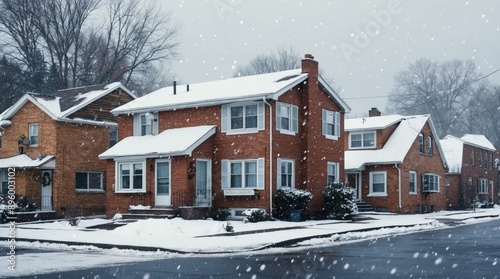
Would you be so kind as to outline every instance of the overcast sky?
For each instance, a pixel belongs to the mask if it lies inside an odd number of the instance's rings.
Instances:
[[[257,55],[282,47],[292,47],[302,54],[312,53],[328,79],[332,79],[343,89],[341,94],[352,110],[348,118],[365,116],[370,107],[377,107],[384,113],[388,94],[392,87],[395,73],[407,69],[408,65],[423,57],[439,61],[450,59],[473,59],[482,73],[487,74],[500,68],[500,1],[494,0],[470,1],[428,0],[411,1],[405,0],[345,1],[341,0],[319,1],[214,0],[196,1],[169,0],[161,2],[163,8],[172,10],[174,19],[181,27],[179,36],[181,57],[171,65],[176,77],[184,83],[194,83],[232,77],[235,65],[243,65]],[[489,78],[492,83],[500,84],[500,71]]]

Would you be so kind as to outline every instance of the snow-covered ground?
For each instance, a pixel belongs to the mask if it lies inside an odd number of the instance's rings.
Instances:
[[[150,219],[129,223],[113,230],[88,229],[92,226],[114,222],[106,219],[95,219],[81,220],[77,226],[72,226],[66,221],[23,223],[16,224],[15,235],[16,239],[32,239],[37,241],[31,242],[19,241],[15,243],[16,249],[38,249],[49,250],[50,257],[35,253],[19,253],[16,258],[16,275],[44,273],[59,270],[69,270],[83,267],[101,266],[120,263],[143,261],[173,257],[194,256],[198,253],[213,253],[214,257],[229,253],[246,253],[274,246],[282,242],[299,238],[294,248],[269,248],[259,253],[276,252],[282,249],[300,249],[304,246],[316,245],[328,245],[379,237],[387,235],[408,233],[425,230],[445,228],[447,223],[452,221],[462,223],[482,222],[500,218],[500,206],[491,209],[478,209],[474,212],[470,211],[444,211],[435,213],[418,215],[366,214],[363,219],[354,222],[333,220],[294,222],[272,221],[253,223],[247,223],[240,221],[189,220],[177,219]],[[5,273],[8,268],[7,255],[0,258],[0,277],[10,275]],[[107,249],[97,248],[98,244],[108,244],[120,246],[130,246],[130,249]],[[9,228],[5,224],[0,226],[0,238],[9,235]],[[234,234],[228,234],[224,228],[229,224],[234,227]],[[12,245],[6,241],[0,241],[0,247]],[[139,251],[150,246],[152,252]],[[69,244],[55,244],[59,240]],[[73,242],[80,245],[72,245]]]

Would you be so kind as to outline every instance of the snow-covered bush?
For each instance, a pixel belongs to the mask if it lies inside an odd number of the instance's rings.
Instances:
[[[325,189],[323,193],[325,214],[327,218],[331,218],[343,220],[351,220],[358,213],[358,209],[356,204],[354,201],[354,189],[346,185],[342,184],[336,184],[328,185]]]
[[[312,200],[313,196],[310,192],[306,190],[294,189],[279,189],[274,197],[274,204],[275,208],[273,216],[274,217],[281,220],[290,220],[290,212],[293,210],[300,210],[303,212],[307,209],[310,201]]]
[[[217,213],[215,217],[216,220],[223,221],[227,219],[231,214],[230,210],[227,208],[219,208]]]
[[[253,209],[248,209],[242,212],[242,213],[249,222],[255,223],[263,221],[267,221],[269,218],[269,216],[264,209],[256,208],[251,208]]]

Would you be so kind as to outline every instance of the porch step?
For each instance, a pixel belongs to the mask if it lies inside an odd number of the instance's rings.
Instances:
[[[178,210],[175,210],[171,208],[153,208],[149,209],[128,209],[128,212],[122,214],[122,218],[125,219],[138,219],[159,218],[173,218],[177,216],[178,216]]]
[[[374,211],[374,209],[371,205],[366,202],[362,202],[358,201],[356,204],[358,208],[358,212],[365,212]]]

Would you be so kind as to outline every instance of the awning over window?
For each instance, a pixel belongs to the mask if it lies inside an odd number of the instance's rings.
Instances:
[[[21,154],[16,156],[5,158],[0,158],[0,169],[5,168],[13,167],[18,168],[36,168],[40,169],[42,168],[47,169],[51,169],[55,168],[55,155],[49,155],[42,158],[33,160],[27,154]]]
[[[192,151],[211,136],[215,134],[216,126],[210,125],[199,126],[170,129],[164,131],[157,135],[133,136],[125,138],[103,153],[99,155],[99,159],[113,159],[123,157],[137,157],[154,158],[172,156],[191,155]]]

